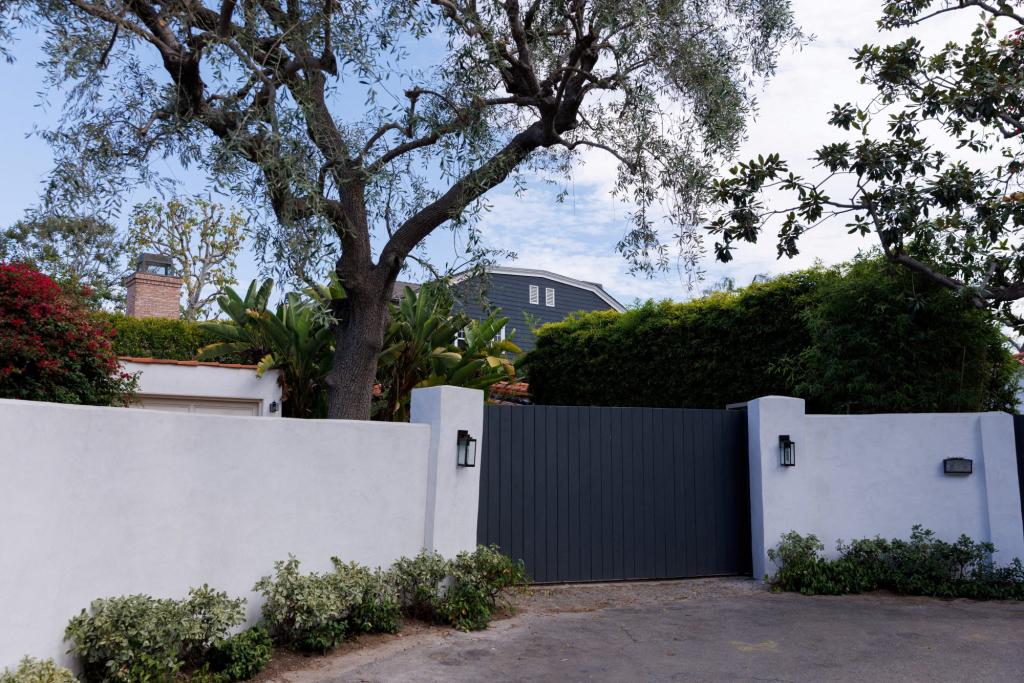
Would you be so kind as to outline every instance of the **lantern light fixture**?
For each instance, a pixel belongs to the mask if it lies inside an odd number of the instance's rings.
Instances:
[[[275,413],[279,410],[279,405],[277,401],[272,401],[269,405],[269,412],[271,413]]]
[[[786,467],[791,467],[795,466],[795,442],[791,439],[789,435],[779,435],[780,465]]]
[[[457,465],[460,467],[475,467],[476,463],[476,458],[477,440],[471,436],[467,430],[458,430],[457,435]]]

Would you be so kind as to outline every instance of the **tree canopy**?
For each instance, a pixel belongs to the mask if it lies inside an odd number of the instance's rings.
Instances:
[[[733,155],[752,107],[751,86],[773,71],[778,49],[799,37],[787,0],[440,0],[318,1],[283,0],[19,0],[0,8],[0,38],[12,38],[21,27],[45,31],[45,86],[68,94],[59,125],[43,134],[54,146],[57,163],[46,193],[47,202],[116,207],[125,187],[162,183],[153,160],[164,157],[208,174],[211,185],[251,209],[262,222],[260,241],[285,263],[302,265],[327,253],[347,296],[335,304],[337,351],[329,380],[331,416],[368,418],[375,363],[383,342],[391,285],[421,241],[442,225],[471,230],[485,193],[511,176],[520,184],[530,172],[551,180],[566,176],[587,149],[609,154],[618,161],[617,191],[634,209],[618,248],[637,270],[649,270],[668,262],[667,242],[695,243],[698,211],[720,160]]]
[[[738,242],[754,242],[778,215],[783,218],[777,234],[778,255],[793,256],[803,233],[835,217],[844,218],[849,232],[874,236],[885,257],[969,298],[979,307],[993,307],[1019,328],[1022,322],[1011,312],[1011,304],[1024,297],[1024,193],[1021,182],[1024,163],[1024,14],[1020,3],[1001,0],[886,0],[878,26],[883,30],[915,26],[949,12],[977,11],[981,19],[965,43],[950,42],[931,54],[916,36],[887,46],[865,45],[852,58],[862,80],[878,90],[870,104],[836,103],[828,122],[840,130],[855,132],[855,139],[824,143],[813,154],[821,175],[810,179],[793,174],[779,154],[767,154],[732,168],[730,175],[714,183],[713,195],[720,209],[708,227],[719,238],[714,249],[719,260],[729,261]],[[772,189],[793,195],[793,202],[780,209],[764,197]]]

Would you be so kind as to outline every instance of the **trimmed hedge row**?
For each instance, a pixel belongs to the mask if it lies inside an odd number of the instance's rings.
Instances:
[[[790,274],[734,292],[716,294],[687,303],[650,302],[621,314],[609,311],[575,315],[563,322],[546,325],[539,332],[536,349],[524,360],[532,394],[537,404],[716,408],[768,394],[804,397],[809,413],[932,412],[999,410],[1014,411],[1019,365],[1012,359],[1000,330],[989,314],[918,276],[877,259],[864,258],[839,267],[818,267]]]
[[[204,329],[196,322],[178,319],[148,318],[134,318],[119,313],[97,312],[96,316],[111,326],[115,333],[112,343],[117,356],[148,357],[172,360],[193,360],[200,348],[223,340],[212,333]],[[255,361],[232,353],[208,360],[234,363]]]

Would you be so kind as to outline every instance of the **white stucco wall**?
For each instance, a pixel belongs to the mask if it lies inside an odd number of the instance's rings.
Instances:
[[[258,577],[271,573],[273,562],[294,553],[308,570],[327,570],[332,555],[374,566],[387,566],[399,556],[417,554],[424,546],[429,494],[446,513],[430,525],[446,553],[475,547],[479,468],[455,468],[455,440],[434,443],[431,434],[456,428],[476,429],[482,418],[482,392],[441,388],[414,392],[417,425],[315,420],[280,420],[91,407],[0,400],[0,641],[0,671],[26,655],[67,660],[62,635],[67,621],[97,597],[142,593],[165,597],[183,597],[189,588],[203,583],[249,599],[249,617],[257,617],[260,603],[250,591]],[[433,479],[427,476],[432,457],[438,464]],[[432,487],[445,491],[439,499]]]
[[[1024,555],[1024,528],[1021,517],[1012,417],[1003,413],[941,414],[805,415],[803,400],[783,397],[767,397],[748,403],[748,424],[754,576],[759,578],[774,571],[767,558],[767,550],[776,545],[784,532],[814,533],[833,554],[836,540],[877,536],[907,538],[913,524],[921,524],[950,542],[963,533],[977,540],[989,540],[996,544],[1000,563]],[[965,477],[943,474],[943,459],[952,457],[972,458],[974,473]],[[780,467],[778,437],[786,433],[796,442],[796,467]]]
[[[260,402],[260,416],[279,417],[282,411],[270,412],[269,407],[272,402],[281,403],[281,390],[278,370],[271,370],[258,377],[254,369],[243,367],[227,367],[209,364],[189,364],[150,362],[137,362],[122,360],[121,365],[127,373],[139,373],[138,393],[142,396],[153,396],[255,400]]]

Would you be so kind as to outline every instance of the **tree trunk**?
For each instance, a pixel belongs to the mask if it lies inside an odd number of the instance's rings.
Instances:
[[[328,417],[334,419],[369,420],[371,415],[371,405],[379,355],[382,349],[385,331],[388,320],[388,306],[393,278],[384,278],[365,289],[361,288],[346,289],[347,297],[341,304],[334,336],[336,345],[331,369],[326,378],[328,389]]]

